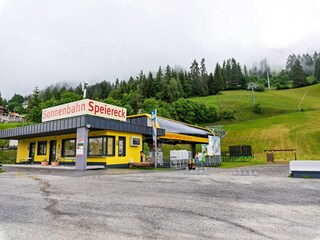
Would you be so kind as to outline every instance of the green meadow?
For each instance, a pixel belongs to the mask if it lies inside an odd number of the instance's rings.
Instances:
[[[13,128],[24,125],[21,123],[0,123],[0,130],[9,129],[9,128]]]
[[[223,125],[223,129],[227,131],[227,135],[222,139],[222,150],[228,150],[229,145],[252,145],[256,161],[266,161],[266,154],[263,150],[272,149],[297,149],[297,159],[320,159],[320,84],[316,84],[308,87],[285,90],[273,90],[254,93],[256,103],[260,103],[263,113],[254,113],[252,109],[252,95],[251,91],[242,90],[224,91],[220,95],[194,98],[190,99],[198,102],[202,102],[208,105],[214,105],[218,111],[226,109],[230,109],[234,111],[235,119],[224,119],[218,122],[214,122],[207,125]],[[277,152],[274,155],[276,161],[288,161],[294,158],[293,152]]]

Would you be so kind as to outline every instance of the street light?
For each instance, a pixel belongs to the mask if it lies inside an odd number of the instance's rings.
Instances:
[[[83,98],[84,100],[86,98],[86,94],[88,83],[87,81],[86,81],[82,83]]]
[[[255,82],[251,82],[249,83],[248,84],[248,89],[250,89],[251,87],[252,91],[252,105],[255,105],[254,88],[258,87],[257,86],[257,83]]]

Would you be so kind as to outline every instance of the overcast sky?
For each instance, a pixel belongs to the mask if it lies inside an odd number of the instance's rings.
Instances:
[[[49,85],[64,81],[78,83],[86,80],[91,84],[105,80],[113,82],[117,78],[126,81],[130,75],[135,76],[141,71],[156,71],[160,65],[178,65],[186,69],[190,67],[192,61],[196,59],[200,62],[201,58],[205,57],[208,72],[212,72],[217,62],[221,63],[225,59],[233,57],[242,64],[246,64],[250,68],[254,62],[258,63],[265,56],[273,68],[277,66],[284,66],[287,56],[292,53],[302,54],[308,52],[320,51],[320,29],[319,25],[320,1],[316,0],[195,0],[111,0],[0,0],[0,91],[3,97],[10,99],[15,92],[24,96],[30,94],[37,85],[41,90]]]

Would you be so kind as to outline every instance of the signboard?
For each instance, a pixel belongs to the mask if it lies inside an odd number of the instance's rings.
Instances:
[[[49,108],[43,109],[42,112],[42,122],[45,122],[65,118],[83,115],[91,115],[96,116],[123,121],[126,121],[126,109],[116,106],[96,101],[88,99],[84,99],[82,100],[65,104]]]
[[[192,136],[180,134],[174,133],[170,133],[166,132],[165,135],[166,136],[162,136],[159,138],[167,139],[171,139],[185,141],[193,142],[204,143],[208,143],[208,138],[204,138]]]
[[[83,156],[84,152],[84,138],[78,138],[77,141],[76,156]]]
[[[211,156],[216,156],[221,155],[221,150],[220,137],[216,136],[208,136],[209,140],[208,149],[208,155]]]

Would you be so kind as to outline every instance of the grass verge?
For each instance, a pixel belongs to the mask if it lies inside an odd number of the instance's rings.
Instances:
[[[254,160],[240,161],[234,160],[236,161],[228,162],[222,162],[220,166],[220,168],[234,168],[247,166],[260,165],[266,164],[266,162],[261,160]]]
[[[0,164],[15,164],[16,154],[17,154],[17,150],[2,150],[4,151],[0,151]]]

